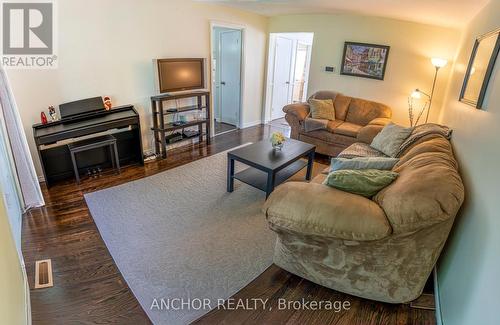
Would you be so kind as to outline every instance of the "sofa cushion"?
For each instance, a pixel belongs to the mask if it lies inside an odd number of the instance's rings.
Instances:
[[[334,105],[332,99],[322,99],[324,100],[316,99],[309,99],[308,103],[310,104],[311,118],[316,119],[335,120],[335,110]]]
[[[351,145],[338,154],[337,158],[344,158],[367,157],[387,157],[386,155],[377,150],[373,148],[369,145],[365,143],[360,142],[356,142]]]
[[[328,140],[335,140],[332,142],[327,141],[313,137],[308,136],[309,133],[299,133],[298,138],[301,141],[312,144],[316,146],[316,153],[318,153],[333,157],[338,155],[341,152],[348,146],[356,141],[356,139],[351,137],[347,137],[342,135],[338,135],[327,131],[319,131],[324,132],[328,134],[334,138]]]
[[[405,164],[410,160],[419,155],[424,154],[430,152],[438,152],[444,154],[450,154],[451,151],[450,142],[442,137],[441,135],[435,134],[430,134],[423,137],[412,144],[403,154],[400,158],[398,163],[394,168],[399,168]],[[458,170],[458,164],[453,155],[452,155],[447,158],[449,164]]]
[[[390,118],[392,114],[391,109],[387,106],[383,104],[375,102],[357,98],[353,98],[350,102],[348,112],[345,121],[364,126],[371,122],[374,118],[382,118],[380,117]]]
[[[450,142],[442,137],[437,137],[414,145],[401,159],[399,163],[395,166],[394,171],[399,173],[398,179],[377,194],[374,199],[384,210],[395,232],[401,233],[414,231],[423,227],[444,221],[455,216],[463,201],[464,195],[463,183],[457,170],[457,164],[454,158]]]
[[[380,133],[377,134],[370,145],[373,148],[383,153],[388,156],[392,157],[396,156],[402,143],[409,137],[412,132],[414,128],[407,128],[397,125],[393,123],[390,123],[383,128]]]
[[[371,121],[370,121],[369,125],[372,125],[385,126],[391,122],[391,120],[390,118],[382,117],[378,117],[380,118],[376,118]]]
[[[315,92],[309,99],[313,98],[316,99],[331,99],[335,101],[336,97],[340,94],[339,93],[334,91],[328,90],[322,90]]]
[[[355,124],[347,122],[343,122],[343,123],[337,126],[333,131],[335,133],[347,136],[353,137],[357,137],[358,134],[362,127],[362,126]]]
[[[337,120],[334,120],[328,121],[327,128],[327,130],[333,133],[336,128],[344,122],[340,120],[335,119]]]
[[[343,145],[341,146],[347,147],[357,141],[356,138],[339,134],[333,133],[327,130],[318,130],[312,131],[306,133],[305,131],[300,133],[310,138],[314,138],[331,144],[333,143]],[[301,140],[301,136],[299,136],[299,140]]]
[[[383,125],[369,124],[360,129],[357,135],[357,137],[358,141],[366,144],[370,144],[372,143],[374,138],[379,134],[384,127]]]
[[[352,97],[350,97],[340,94],[338,94],[334,100],[334,104],[336,108],[336,118],[339,120],[345,121],[346,119],[347,114]]]
[[[335,111],[336,115],[336,119],[343,121],[345,121],[345,119],[351,97],[348,97],[334,91],[325,90],[321,90],[314,93],[309,99],[332,99],[334,102]]]
[[[386,237],[391,233],[391,228],[381,208],[374,202],[361,196],[348,193],[316,183],[294,182],[286,182],[278,187],[270,196],[264,205],[263,209],[269,222],[275,227],[285,228],[289,231],[306,235],[313,235],[351,240],[374,240]]]
[[[397,178],[398,174],[388,170],[367,169],[357,170],[347,169],[349,170],[342,170],[332,171],[325,180],[323,184],[336,188],[343,191],[364,196],[365,197],[371,197],[390,184]]]

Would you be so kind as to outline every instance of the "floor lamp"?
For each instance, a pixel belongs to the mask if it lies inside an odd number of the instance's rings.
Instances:
[[[432,58],[431,61],[432,64],[435,68],[435,72],[431,91],[430,95],[424,92],[419,89],[415,89],[411,94],[411,98],[420,99],[423,95],[428,98],[428,101],[429,105],[428,105],[426,117],[425,122],[426,124],[428,121],[429,115],[432,103],[436,82],[439,69],[443,67],[447,64],[447,60],[440,58]],[[425,109],[425,104],[423,109],[424,111]],[[418,123],[418,118],[417,121]]]

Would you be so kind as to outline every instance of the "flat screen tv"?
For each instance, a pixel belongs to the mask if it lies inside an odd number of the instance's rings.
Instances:
[[[155,67],[157,78],[157,91],[160,93],[164,93],[189,90],[200,89],[205,88],[205,75],[204,58],[174,58],[172,59],[159,59],[155,60]]]

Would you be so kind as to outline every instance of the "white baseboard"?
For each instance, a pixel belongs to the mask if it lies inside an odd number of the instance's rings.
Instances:
[[[285,117],[285,113],[281,114],[283,115],[278,116],[274,116],[274,118],[272,115],[270,120],[272,120],[270,121],[280,119]]]
[[[260,120],[258,120],[256,121],[244,123],[242,123],[241,129],[246,128],[262,124],[264,123]]]
[[[444,325],[442,319],[440,304],[439,285],[438,280],[437,269],[437,265],[436,265],[433,270],[434,293],[435,303],[435,307],[436,325]]]

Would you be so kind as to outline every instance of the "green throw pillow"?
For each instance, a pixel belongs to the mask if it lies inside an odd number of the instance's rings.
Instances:
[[[413,127],[406,128],[393,123],[389,123],[375,136],[370,145],[373,148],[383,153],[388,156],[392,157],[396,156],[398,152],[400,147],[403,143],[411,134],[414,129]]]
[[[384,157],[356,157],[354,158],[332,158],[330,172],[349,169],[354,170],[374,169],[383,170],[391,170],[396,165],[400,158]]]
[[[394,172],[385,170],[365,169],[367,170],[340,170],[332,172],[328,175],[323,184],[336,188],[343,191],[361,195],[367,197],[371,197],[390,184],[397,178],[398,174]]]
[[[320,100],[318,99],[309,99],[308,103],[309,103],[310,108],[311,112],[311,117],[314,119],[320,119],[335,120],[335,110],[333,102],[331,99]]]

